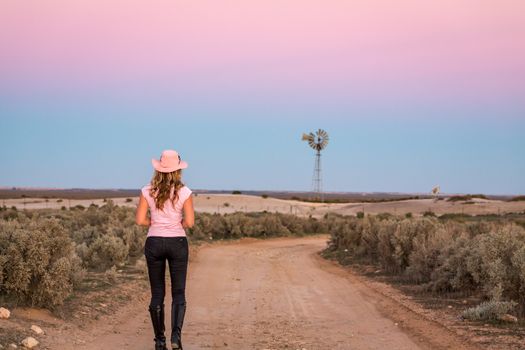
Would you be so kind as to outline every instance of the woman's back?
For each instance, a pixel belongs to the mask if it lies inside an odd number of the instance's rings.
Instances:
[[[156,208],[154,198],[150,195],[151,183],[141,188],[142,194],[146,200],[150,209],[151,221],[147,236],[175,237],[186,236],[185,230],[182,225],[183,213],[183,207],[184,203],[190,196],[192,192],[187,186],[181,187],[178,192],[178,197],[174,204],[171,199],[173,198],[173,187],[171,191],[171,197],[163,203],[164,205],[162,210]]]

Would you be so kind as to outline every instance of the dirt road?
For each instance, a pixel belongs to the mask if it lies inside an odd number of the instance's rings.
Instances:
[[[240,242],[219,243],[203,247],[190,265],[187,292],[188,309],[183,330],[183,339],[186,350],[199,349],[317,349],[472,349],[464,346],[444,329],[427,321],[371,290],[342,268],[319,257],[317,253],[326,246],[327,235],[304,238],[288,238],[265,240],[244,240]],[[131,350],[151,349],[153,335],[147,311],[147,292],[142,305],[131,305],[118,313],[116,318],[103,327],[87,330],[85,340],[75,344],[62,344],[57,348],[91,349],[121,348]],[[171,300],[167,298],[166,305],[170,305]]]

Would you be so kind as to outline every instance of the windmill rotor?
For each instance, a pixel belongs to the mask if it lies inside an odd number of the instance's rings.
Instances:
[[[317,151],[320,151],[326,147],[328,143],[329,138],[328,134],[325,130],[321,129],[318,129],[315,133],[311,132],[307,134],[303,132],[302,139],[303,141],[307,141],[310,147]]]

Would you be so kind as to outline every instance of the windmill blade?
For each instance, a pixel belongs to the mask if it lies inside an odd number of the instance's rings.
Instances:
[[[324,130],[323,129],[319,129],[317,132],[317,135],[323,138],[328,137],[328,133]]]

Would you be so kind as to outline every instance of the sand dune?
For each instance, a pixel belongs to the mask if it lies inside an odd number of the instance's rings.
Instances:
[[[408,212],[419,215],[429,210],[439,215],[446,213],[463,213],[473,215],[495,213],[501,214],[525,211],[525,201],[517,202],[477,199],[467,202],[451,202],[444,200],[435,201],[431,199],[419,199],[372,203],[312,203],[248,195],[214,194],[199,194],[193,198],[196,211],[210,213],[232,213],[238,211],[245,212],[262,211],[288,213],[304,216],[312,215],[318,217],[330,212],[346,215],[353,215],[361,211],[372,214],[389,213],[403,215]],[[58,199],[26,198],[24,199],[4,199],[1,204],[8,207],[15,206],[19,209],[34,209],[53,208],[60,209],[63,205],[67,208],[79,205],[86,207],[93,203],[100,206],[105,204],[103,199],[88,200],[84,199],[67,199],[57,202]],[[132,207],[137,207],[138,197],[128,198],[113,198],[114,204]]]

